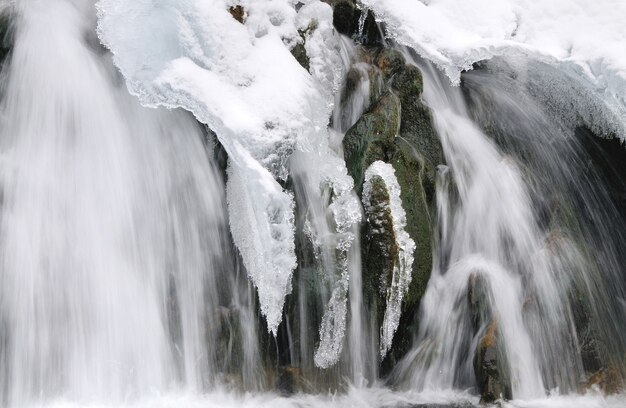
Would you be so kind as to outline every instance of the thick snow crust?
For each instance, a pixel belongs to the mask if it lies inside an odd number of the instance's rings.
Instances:
[[[626,54],[625,50],[626,38],[626,2],[619,0],[541,0],[362,0],[363,4],[372,9],[386,25],[388,34],[400,43],[415,49],[421,56],[433,62],[445,71],[453,83],[459,83],[461,72],[472,68],[473,63],[496,56],[514,57],[519,56],[530,57],[556,66],[592,94],[596,93],[608,108],[603,110],[608,117],[604,121],[620,134],[626,127]]]

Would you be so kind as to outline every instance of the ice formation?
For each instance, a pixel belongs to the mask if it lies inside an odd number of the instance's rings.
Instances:
[[[353,213],[352,182],[341,159],[328,147],[328,118],[332,110],[333,96],[341,82],[342,68],[337,39],[332,27],[332,9],[326,4],[313,0],[296,10],[290,0],[254,0],[237,2],[243,12],[239,22],[232,13],[235,3],[225,0],[169,2],[165,5],[117,0],[98,1],[100,38],[113,53],[115,62],[124,76],[131,92],[149,106],[181,107],[190,111],[216,134],[229,156],[228,206],[232,233],[247,270],[258,291],[262,310],[267,320],[269,330],[275,333],[281,321],[284,299],[291,289],[291,275],[296,266],[294,242],[293,196],[282,188],[279,181],[288,179],[289,160],[293,151],[303,152],[313,164],[319,192],[325,184],[333,189],[331,206],[336,208],[338,230],[347,229],[360,220],[360,212]],[[290,54],[291,47],[303,42],[310,61],[310,74]],[[345,308],[329,305],[329,321],[345,322]],[[344,330],[333,330],[337,335],[322,335],[334,343],[341,342]],[[346,277],[338,286],[344,289]],[[326,349],[324,339],[319,347]]]
[[[257,288],[270,331],[275,332],[281,320],[283,299],[290,290],[291,276],[296,264],[293,240],[293,199],[276,180],[287,178],[286,162],[298,139],[309,137],[306,132],[325,125],[324,113],[326,104],[308,73],[298,64],[289,51],[299,36],[295,23],[297,15],[289,1],[256,1],[242,2],[245,11],[244,22],[240,22],[229,13],[230,2],[221,0],[156,3],[103,0],[98,3],[100,39],[113,51],[115,62],[125,76],[130,91],[140,97],[144,104],[186,108],[213,130],[228,153],[230,162],[229,203],[231,215],[236,207],[247,212],[230,218],[234,238],[250,276]]]
[[[416,246],[414,241],[405,230],[406,224],[406,215],[402,205],[400,193],[401,191],[392,165],[377,160],[366,170],[363,191],[363,203],[368,216],[375,216],[373,207],[371,202],[372,182],[375,178],[381,179],[387,189],[389,196],[388,210],[390,211],[393,225],[394,236],[398,249],[397,259],[395,260],[391,285],[387,288],[386,305],[381,331],[380,348],[381,357],[384,357],[391,347],[394,334],[398,327],[401,311],[402,300],[408,290],[412,277],[413,256]]]
[[[363,0],[362,3],[372,9],[380,19],[386,23],[388,33],[399,43],[412,47],[423,57],[430,60],[443,69],[454,83],[459,83],[461,70],[471,69],[473,63],[496,56],[528,56],[557,66],[587,89],[600,96],[614,117],[606,120],[619,131],[625,130],[619,118],[626,114],[626,55],[623,51],[626,38],[626,27],[623,22],[626,11],[626,1],[600,0],[591,2],[584,0],[555,0],[547,2],[539,2],[532,0],[508,0],[495,2],[490,0]]]

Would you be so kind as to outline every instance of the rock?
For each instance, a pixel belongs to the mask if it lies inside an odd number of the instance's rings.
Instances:
[[[415,99],[419,99],[423,91],[423,81],[421,73],[418,68],[412,65],[406,65],[402,70],[395,68],[394,73],[396,75],[392,84],[392,88],[398,93],[402,102],[406,104],[412,104]],[[388,55],[386,58],[392,60],[387,63],[395,67],[400,63],[398,56],[393,57]]]
[[[341,34],[346,35],[351,37],[358,32],[358,25],[360,12],[353,1],[349,0],[338,0],[330,3],[333,8],[333,24],[336,30]]]
[[[373,12],[368,11],[364,24],[362,33],[357,37],[357,41],[359,41],[363,46],[373,47],[382,45],[383,37],[380,31]]]
[[[394,149],[394,140],[399,126],[400,114],[400,103],[398,97],[392,93],[388,92],[380,98],[370,111],[364,114],[353,127],[349,129],[344,138],[344,155],[349,174],[354,178],[357,194],[361,195],[365,169],[376,160],[381,160],[387,162],[391,159]]]
[[[407,218],[407,231],[416,244],[416,250],[414,255],[413,278],[404,303],[406,311],[416,314],[432,270],[432,214],[434,213],[437,166],[444,163],[442,147],[434,128],[430,111],[420,100],[423,85],[421,73],[417,67],[408,64],[394,76],[392,86],[399,96],[401,103],[401,121],[399,135],[395,140],[395,153],[392,161],[401,190],[401,197]]]
[[[298,30],[300,36],[300,40],[291,50],[291,52],[294,57],[300,64],[304,68],[309,72],[310,66],[310,60],[307,54],[305,46],[307,36],[317,28],[318,24],[316,20],[312,20],[306,29]]]
[[[373,13],[369,10],[365,19],[362,32],[359,32],[359,23],[362,12],[352,0],[327,0],[326,2],[333,7],[333,24],[338,33],[351,37],[364,46],[378,46],[382,44],[382,37],[379,30]]]
[[[386,184],[379,175],[371,178],[371,189],[369,206],[366,210],[367,223],[365,228],[364,241],[362,245],[363,251],[363,263],[368,267],[363,269],[363,290],[366,294],[365,298],[368,302],[370,309],[376,308],[378,321],[382,321],[385,308],[386,290],[392,280],[394,267],[398,254],[398,250],[390,207],[390,198]]]
[[[380,69],[384,76],[385,80],[388,80],[395,75],[401,72],[405,66],[405,58],[399,51],[392,49],[386,48],[382,48],[376,56],[375,61],[376,66]]]
[[[406,309],[416,312],[427,285],[432,268],[432,222],[431,215],[434,206],[435,188],[435,167],[423,159],[416,150],[413,144],[409,144],[406,137],[402,136],[396,140],[396,152],[391,163],[396,171],[396,176],[401,189],[401,197],[407,220],[406,230],[411,238],[415,241],[416,249],[414,255],[413,278],[404,302]]]
[[[299,63],[302,67],[308,71],[310,68],[310,60],[306,52],[304,44],[305,43],[299,42],[291,50],[291,52],[294,57]]]
[[[383,363],[381,370],[382,375],[410,348],[416,315],[432,269],[432,227],[431,214],[434,210],[436,167],[444,162],[441,145],[433,127],[430,111],[422,103],[420,98],[423,87],[421,73],[417,67],[406,65],[401,54],[394,51],[381,50],[373,59],[376,66],[375,71],[385,78],[393,78],[392,90],[386,90],[370,111],[364,114],[346,134],[344,141],[344,153],[349,173],[354,178],[357,194],[361,194],[364,170],[377,159],[392,164],[401,190],[401,197],[407,220],[406,230],[416,244],[411,285],[404,299],[400,325],[394,337],[394,346]],[[389,234],[372,234],[373,229],[380,229],[380,226],[366,225],[362,242],[364,282],[371,286],[383,283],[393,261],[373,259],[382,256],[383,248],[389,248]],[[365,299],[371,304],[377,304],[378,311],[385,308],[379,296],[379,288],[369,287],[364,297],[373,296],[377,299]]]
[[[241,5],[236,5],[229,8],[229,11],[233,18],[239,22],[243,24],[244,24],[246,15],[245,10]]]
[[[477,334],[481,327],[487,320],[489,317],[490,309],[489,311],[488,288],[487,283],[482,275],[474,273],[470,277],[468,284],[468,302],[473,331],[475,336]]]
[[[365,108],[366,111],[370,109],[380,98],[384,92],[384,80],[382,72],[374,66],[370,66],[370,68],[365,72],[361,69],[353,67],[347,72],[343,89],[341,95],[342,110],[351,99],[355,96],[355,92],[359,90],[362,81],[367,80],[369,81],[369,104]]]
[[[480,404],[483,405],[492,403],[499,399],[511,399],[511,388],[506,373],[503,355],[500,351],[498,345],[500,338],[497,319],[492,319],[487,327],[483,336],[479,342],[474,359],[474,368],[481,397]]]
[[[0,15],[0,63],[3,63],[9,54],[12,48],[14,39],[13,38],[14,31],[13,22],[14,16],[9,12],[5,10]]]
[[[276,378],[276,382],[275,386],[277,390],[281,395],[285,396],[289,396],[293,394],[299,390],[302,375],[300,369],[296,367],[290,366],[279,367]]]
[[[497,318],[493,317],[489,300],[489,288],[488,283],[482,275],[475,273],[470,276],[468,284],[468,305],[473,333],[481,336],[475,351],[473,364],[479,392],[481,396],[480,405],[492,403],[499,399],[511,399],[511,388],[508,376],[508,365],[506,357],[500,345],[500,336]],[[484,330],[481,335],[480,329]]]
[[[617,394],[624,390],[625,384],[619,370],[614,367],[610,367],[605,369],[603,368],[589,376],[588,380],[580,386],[578,392],[583,393],[592,388],[598,388],[604,396]]]

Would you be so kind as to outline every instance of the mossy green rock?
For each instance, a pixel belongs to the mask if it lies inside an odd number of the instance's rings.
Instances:
[[[401,102],[401,122],[399,136],[396,140],[396,152],[392,161],[401,190],[401,197],[407,217],[407,231],[416,244],[413,269],[413,279],[404,302],[404,309],[416,311],[427,285],[432,267],[432,223],[431,216],[434,210],[436,174],[437,166],[444,163],[442,148],[434,127],[430,110],[420,100],[423,88],[422,75],[417,67],[408,65],[395,76],[392,85],[399,95]]]
[[[368,71],[369,87],[369,104],[366,108],[367,111],[371,105],[372,107],[380,98],[384,92],[383,90],[384,80],[383,74],[380,70],[373,66],[372,65]],[[347,72],[344,87],[341,96],[341,103],[343,105],[351,99],[359,88],[359,86],[363,80],[361,71],[353,67]]]
[[[347,133],[344,139],[344,153],[349,173],[354,179],[357,192],[361,194],[365,169],[374,161],[381,160],[392,165],[401,190],[401,198],[407,221],[406,230],[416,244],[411,284],[403,302],[400,325],[394,337],[394,346],[381,367],[381,375],[407,352],[411,345],[415,321],[421,300],[429,280],[432,267],[432,215],[434,210],[436,167],[444,162],[441,145],[433,126],[431,112],[420,100],[423,86],[421,73],[417,67],[405,64],[399,53],[383,50],[378,53],[375,61],[383,76],[392,79],[392,91],[386,91],[372,110],[366,113]],[[388,246],[388,236],[371,234],[373,226],[366,224],[363,245],[363,272],[367,285],[380,285],[384,280],[393,261],[388,259],[379,260],[373,258],[384,256],[378,248]],[[369,303],[377,303],[379,309],[385,302],[379,291],[366,287],[365,297],[376,296]]]
[[[370,111],[364,114],[353,127],[349,129],[344,138],[344,154],[349,174],[354,178],[357,191],[361,195],[365,170],[375,161],[380,160],[388,162],[394,153],[394,142],[400,119],[400,102],[397,96],[388,92],[380,98]]]
[[[383,74],[385,79],[387,80],[393,76],[401,72],[405,66],[406,62],[404,57],[399,51],[392,49],[386,48],[382,48],[376,56],[375,61],[376,66],[378,67]]]

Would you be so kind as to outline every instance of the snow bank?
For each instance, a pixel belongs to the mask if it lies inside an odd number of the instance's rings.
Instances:
[[[548,0],[544,1],[528,0],[362,0],[363,4],[369,7],[387,24],[388,32],[399,43],[412,47],[425,58],[431,60],[445,71],[453,83],[459,83],[461,70],[471,69],[473,62],[497,56],[529,56],[557,66],[590,90],[597,93],[608,107],[613,117],[609,122],[617,122],[618,131],[623,131],[626,114],[626,53],[623,48],[626,43],[626,2],[619,0]]]
[[[271,332],[275,332],[281,320],[284,297],[291,291],[291,277],[296,264],[294,245],[293,197],[283,189],[277,180],[286,180],[288,173],[287,163],[292,151],[316,146],[325,138],[329,112],[328,101],[321,92],[322,87],[291,55],[290,50],[300,39],[297,13],[290,0],[244,0],[237,2],[245,11],[243,23],[234,18],[228,10],[236,3],[229,0],[150,1],[102,0],[98,3],[99,17],[99,35],[104,44],[113,51],[115,62],[125,77],[129,90],[149,106],[181,107],[190,111],[213,130],[228,153],[230,159],[228,194],[231,230],[250,276],[258,290],[261,306]],[[317,70],[320,63],[313,61]]]
[[[99,13],[98,33],[101,40],[114,54],[114,61],[124,76],[129,90],[148,106],[181,107],[188,110],[215,132],[229,156],[227,195],[231,231],[250,277],[258,291],[262,311],[266,318],[269,330],[275,333],[281,321],[285,296],[291,291],[291,277],[296,265],[294,238],[294,198],[279,184],[289,176],[289,161],[294,150],[306,155],[320,192],[330,187],[332,194],[328,209],[333,215],[337,237],[340,253],[347,252],[353,239],[350,231],[361,219],[360,207],[352,192],[353,183],[347,172],[343,159],[330,149],[328,124],[333,105],[333,96],[341,83],[343,69],[337,37],[333,30],[331,7],[317,0],[302,1],[297,11],[293,0],[166,0],[158,2],[150,0],[100,0],[97,5]],[[345,269],[327,309],[321,333],[320,349],[328,366],[338,359],[345,330],[347,273]],[[289,50],[299,43],[303,43],[310,60],[310,73],[300,66]],[[238,4],[245,11],[241,22],[229,11]]]

